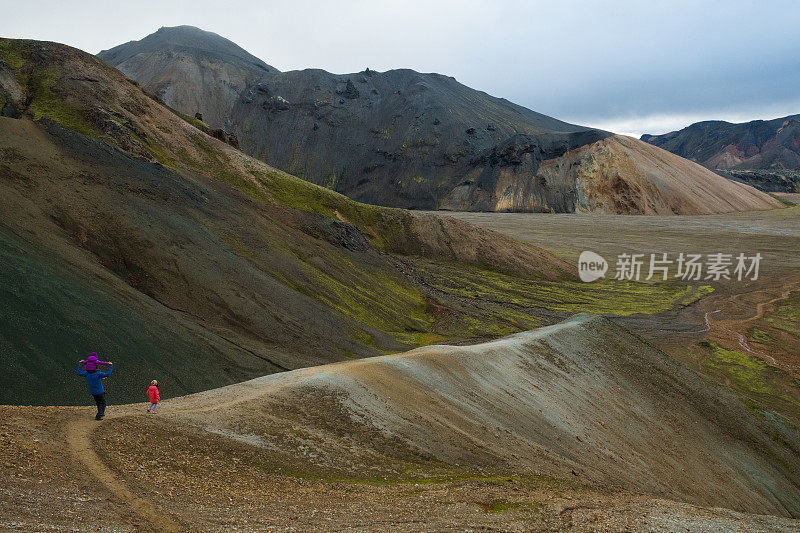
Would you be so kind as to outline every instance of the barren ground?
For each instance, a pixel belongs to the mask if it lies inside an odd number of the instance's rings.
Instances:
[[[421,348],[408,353],[302,369],[162,402],[158,415],[147,415],[144,404],[111,406],[106,421],[95,422],[88,407],[2,407],[0,434],[4,460],[0,528],[29,531],[150,531],[373,530],[640,531],[789,531],[796,527],[800,498],[797,476],[796,430],[781,420],[756,417],[731,393],[710,388],[702,377],[671,362],[664,354],[606,320],[584,318],[478,346]]]

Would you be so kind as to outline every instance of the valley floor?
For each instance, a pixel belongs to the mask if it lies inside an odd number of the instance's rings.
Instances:
[[[649,217],[591,214],[561,215],[522,213],[447,213],[452,216],[544,248],[575,264],[582,250],[595,251],[609,261],[609,276],[614,276],[614,261],[619,254],[667,254],[674,259],[680,253],[722,253],[754,255],[757,251],[763,256],[758,280],[751,282],[712,282],[714,292],[694,305],[678,307],[669,312],[628,317],[622,321],[633,330],[657,342],[660,347],[683,362],[702,370],[702,357],[688,352],[697,352],[697,343],[711,341],[726,349],[738,352],[745,358],[755,357],[795,378],[800,378],[800,253],[800,205],[780,210],[697,216],[659,216]]]

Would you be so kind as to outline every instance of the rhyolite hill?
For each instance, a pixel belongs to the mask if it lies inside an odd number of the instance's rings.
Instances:
[[[695,123],[683,129],[660,135],[642,135],[641,140],[649,143],[696,162],[725,176],[740,180],[767,191],[780,192],[800,192],[800,114],[769,120],[756,120],[744,123],[733,123],[722,121],[706,121]]]
[[[368,69],[357,73],[338,75],[315,69],[280,72],[223,37],[189,26],[163,28],[139,41],[132,41],[97,54],[171,107],[191,117],[199,113],[211,129],[221,129],[234,136],[243,151],[289,173],[366,203],[416,209],[571,212],[582,211],[635,214],[692,214],[775,208],[781,205],[768,196],[720,178],[712,172],[636,140],[563,122],[470,88],[447,76],[404,69],[378,72]]]

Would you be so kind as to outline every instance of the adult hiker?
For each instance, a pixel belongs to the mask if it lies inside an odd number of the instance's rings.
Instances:
[[[96,353],[92,353],[86,360],[79,361],[77,372],[77,376],[85,376],[86,378],[90,393],[94,398],[97,405],[97,413],[94,420],[102,420],[104,416],[106,405],[105,392],[102,380],[111,375],[113,368],[113,363],[100,361],[98,359]],[[98,365],[109,365],[108,372],[101,372],[97,370]],[[81,364],[84,364],[86,370],[81,370]]]

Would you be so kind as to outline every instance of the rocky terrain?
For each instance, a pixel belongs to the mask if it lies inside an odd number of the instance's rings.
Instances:
[[[284,171],[366,203],[417,209],[556,212],[593,211],[630,214],[691,214],[775,208],[781,205],[771,197],[735,186],[700,167],[666,156],[654,156],[660,163],[652,166],[653,150],[638,141],[563,122],[465,86],[450,77],[407,70],[372,71],[338,75],[315,69],[281,72],[257,60],[231,42],[215,34],[186,26],[163,28],[141,40],[123,44],[97,55],[181,113],[192,116],[199,113],[211,128],[220,128],[233,135],[243,151]],[[583,160],[578,170],[565,165],[566,161]],[[718,201],[707,202],[709,186]],[[681,186],[673,187],[676,175],[681,175]],[[626,199],[614,201],[619,190]]]
[[[249,85],[257,83],[264,75],[277,74],[277,70],[251,55],[230,41],[211,33],[183,27],[181,32],[163,28],[142,41],[132,41],[101,53],[101,57],[110,64],[117,65],[126,75],[138,81],[165,102],[177,109],[194,109],[189,115],[202,111],[201,120],[215,128],[230,128],[229,118],[239,96]],[[183,106],[175,107],[174,102],[184,102]],[[205,51],[201,56],[197,54],[198,49]]]
[[[771,120],[757,120],[739,124],[720,121],[706,121],[693,124],[681,130],[659,135],[642,135],[641,140],[649,143],[696,162],[726,177],[752,185],[762,190],[773,192],[800,192],[800,114]]]
[[[485,183],[494,183],[494,194],[456,186],[439,207],[459,211],[469,211],[472,206],[479,206],[485,211],[541,211],[543,205],[552,212],[587,212],[611,214],[650,215],[686,215],[769,209],[780,206],[779,202],[749,186],[738,183],[728,182],[711,172],[701,170],[696,164],[659,149],[655,149],[629,137],[614,135],[535,163],[525,154],[531,146],[525,145],[503,152],[510,162],[494,164],[490,160],[477,179]],[[537,177],[531,182],[529,177],[532,173]],[[490,198],[496,201],[493,207]]]
[[[88,408],[1,407],[0,443],[4,452],[0,528],[36,530],[54,526],[85,532],[98,528],[173,531],[374,529],[381,526],[400,531],[447,530],[479,527],[509,531],[685,531],[790,531],[798,527],[800,484],[796,430],[783,417],[751,411],[742,401],[606,319],[581,316],[560,324],[469,347],[434,346],[394,355],[297,370],[163,402],[158,415],[147,415],[142,404],[111,407],[104,423],[92,422]]]

